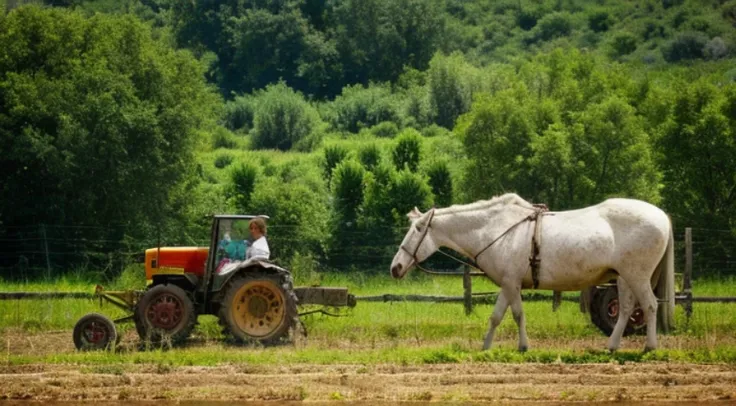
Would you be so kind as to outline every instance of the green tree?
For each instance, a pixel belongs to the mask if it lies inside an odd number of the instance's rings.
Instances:
[[[427,173],[429,180],[429,184],[433,193],[435,203],[440,207],[447,207],[451,205],[453,200],[453,183],[451,174],[448,166],[445,161],[436,161],[428,168]]]
[[[662,136],[658,141],[658,146],[662,154],[665,184],[664,197],[666,206],[679,218],[688,220],[689,224],[699,224],[703,226],[716,228],[728,225],[732,228],[736,228],[733,213],[736,208],[736,165],[732,158],[736,151],[736,87],[732,84],[720,89],[702,80],[689,85],[682,85],[678,87],[671,121],[663,126]]]
[[[261,149],[278,149],[284,151],[308,141],[313,131],[317,130],[321,120],[316,110],[306,101],[302,95],[294,91],[282,82],[269,86],[257,97],[258,106],[254,114],[253,147]]]
[[[456,118],[470,109],[472,98],[472,88],[468,81],[469,77],[464,74],[466,63],[461,53],[445,56],[438,54],[430,61],[429,76],[429,98],[433,117],[435,123],[448,129],[453,129]]]
[[[460,118],[455,131],[463,140],[467,156],[470,161],[465,174],[465,191],[471,199],[486,199],[498,194],[509,191],[515,191],[528,198],[534,198],[536,191],[530,178],[528,160],[531,155],[530,146],[534,128],[530,116],[522,105],[528,104],[516,99],[510,90],[495,95],[494,97],[484,96],[477,99],[470,112]]]
[[[250,209],[249,205],[251,200],[251,196],[255,188],[258,171],[254,165],[248,164],[240,164],[231,171],[230,178],[230,195],[234,201],[234,205],[239,212],[245,213]]]
[[[211,121],[217,101],[205,83],[202,66],[187,52],[173,50],[164,43],[153,38],[150,28],[132,17],[99,15],[88,18],[65,9],[24,6],[0,18],[0,158],[3,169],[1,177],[0,217],[5,225],[24,225],[41,223],[103,226],[110,223],[138,225],[131,232],[140,236],[149,224],[160,224],[179,207],[170,205],[173,191],[192,178],[196,135]],[[87,236],[91,239],[120,241],[122,234],[106,236]]]
[[[359,208],[363,201],[363,180],[365,172],[361,164],[353,160],[346,160],[339,163],[333,171],[331,186],[333,205],[330,233],[331,237],[329,244],[329,257],[333,265],[345,267],[361,258],[361,247],[363,243],[362,231],[358,224]]]
[[[396,144],[392,152],[392,159],[397,170],[407,169],[413,172],[417,172],[422,156],[422,137],[415,129],[407,129],[397,137]]]

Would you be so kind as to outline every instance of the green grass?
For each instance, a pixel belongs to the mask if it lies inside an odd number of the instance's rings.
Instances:
[[[461,303],[361,302],[339,318],[316,314],[302,317],[309,333],[306,344],[251,350],[229,345],[224,341],[215,316],[201,316],[190,346],[169,351],[125,351],[117,353],[86,353],[66,352],[36,355],[16,355],[9,352],[0,357],[7,363],[30,363],[34,362],[100,364],[172,363],[176,365],[215,365],[225,363],[269,364],[274,363],[390,363],[411,364],[470,362],[612,362],[668,360],[675,361],[736,363],[736,353],[733,338],[736,334],[736,315],[732,304],[696,303],[688,324],[682,306],[676,308],[676,332],[660,337],[662,350],[642,355],[643,337],[625,337],[622,342],[624,350],[611,355],[604,351],[606,340],[590,322],[587,314],[580,313],[577,303],[564,301],[556,313],[552,311],[551,303],[526,301],[524,305],[531,351],[521,355],[515,350],[518,332],[509,311],[498,329],[493,351],[483,352],[480,348],[492,309],[491,304],[477,305],[467,317]],[[123,315],[119,309],[90,300],[46,300],[0,301],[0,339],[4,331],[17,330],[39,333],[47,331],[70,331],[80,317],[93,310],[114,318]],[[345,286],[358,296],[392,293],[397,294],[462,295],[462,280],[458,277],[433,277],[416,273],[398,282],[385,275],[374,276],[335,274],[321,275],[322,286]],[[81,280],[61,279],[53,282],[27,283],[20,284],[0,281],[0,291],[68,291],[91,292],[95,285]],[[736,282],[727,281],[695,281],[696,295],[724,296],[736,294]],[[480,278],[474,278],[474,291],[493,291],[495,287]],[[133,337],[132,324],[122,325],[122,333]]]

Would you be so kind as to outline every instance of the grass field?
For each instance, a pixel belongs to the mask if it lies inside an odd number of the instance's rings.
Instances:
[[[688,324],[682,306],[676,308],[676,332],[660,336],[660,350],[642,355],[643,337],[624,337],[622,350],[612,355],[605,351],[606,338],[589,322],[588,315],[580,313],[577,303],[567,301],[554,313],[550,302],[524,302],[531,350],[523,354],[516,352],[517,329],[509,313],[499,328],[493,351],[479,351],[493,305],[477,305],[467,317],[460,303],[424,303],[402,302],[385,303],[361,302],[342,317],[332,317],[316,314],[302,317],[309,333],[307,339],[297,338],[296,345],[273,347],[254,351],[230,344],[220,332],[214,316],[201,316],[190,345],[170,351],[138,351],[132,343],[136,338],[132,324],[122,324],[124,350],[114,353],[77,353],[71,344],[71,330],[78,319],[88,312],[96,311],[114,318],[124,315],[116,307],[85,299],[64,299],[60,300],[24,300],[0,301],[0,346],[6,347],[4,361],[9,364],[23,364],[36,362],[55,363],[131,364],[214,365],[245,362],[252,364],[293,363],[375,363],[422,364],[491,361],[516,362],[562,362],[567,363],[656,360],[736,363],[736,313],[732,304],[695,304],[693,315]],[[397,281],[386,275],[320,275],[322,286],[346,286],[357,296],[384,294],[462,295],[462,279],[455,277],[433,277],[415,273],[405,280]],[[93,292],[94,283],[74,278],[63,278],[58,280],[34,283],[16,283],[0,282],[0,291],[73,292]],[[736,296],[736,279],[698,281],[694,282],[694,296]],[[26,335],[43,335],[48,333],[54,334],[54,340],[68,340],[47,351],[12,350],[23,347],[10,342]],[[479,278],[474,278],[474,292],[495,291],[495,286]],[[111,287],[119,289],[132,285],[129,274],[111,283]]]

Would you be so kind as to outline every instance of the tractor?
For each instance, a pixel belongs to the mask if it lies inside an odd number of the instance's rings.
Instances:
[[[299,319],[298,305],[319,305],[333,307],[355,307],[356,301],[346,288],[318,287],[294,288],[291,273],[263,257],[245,258],[245,246],[249,236],[249,222],[257,216],[267,220],[269,216],[233,215],[214,215],[212,223],[209,247],[158,247],[145,250],[145,268],[147,287],[144,291],[106,291],[97,285],[95,296],[125,310],[129,314],[114,321],[98,313],[87,314],[76,323],[73,332],[74,345],[81,350],[107,349],[115,346],[119,338],[115,324],[132,321],[142,342],[153,344],[176,344],[184,342],[192,333],[199,315],[216,315],[226,334],[237,342],[271,344],[288,340],[291,332],[303,327]]]

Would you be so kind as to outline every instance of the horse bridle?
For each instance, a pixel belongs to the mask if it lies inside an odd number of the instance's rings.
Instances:
[[[428,232],[431,225],[431,222],[434,216],[435,212],[435,208],[431,208],[429,219],[420,239],[415,248],[413,253],[406,248],[402,243],[399,249],[401,249],[411,256],[413,260],[415,265],[419,267],[419,262],[416,255]]]

